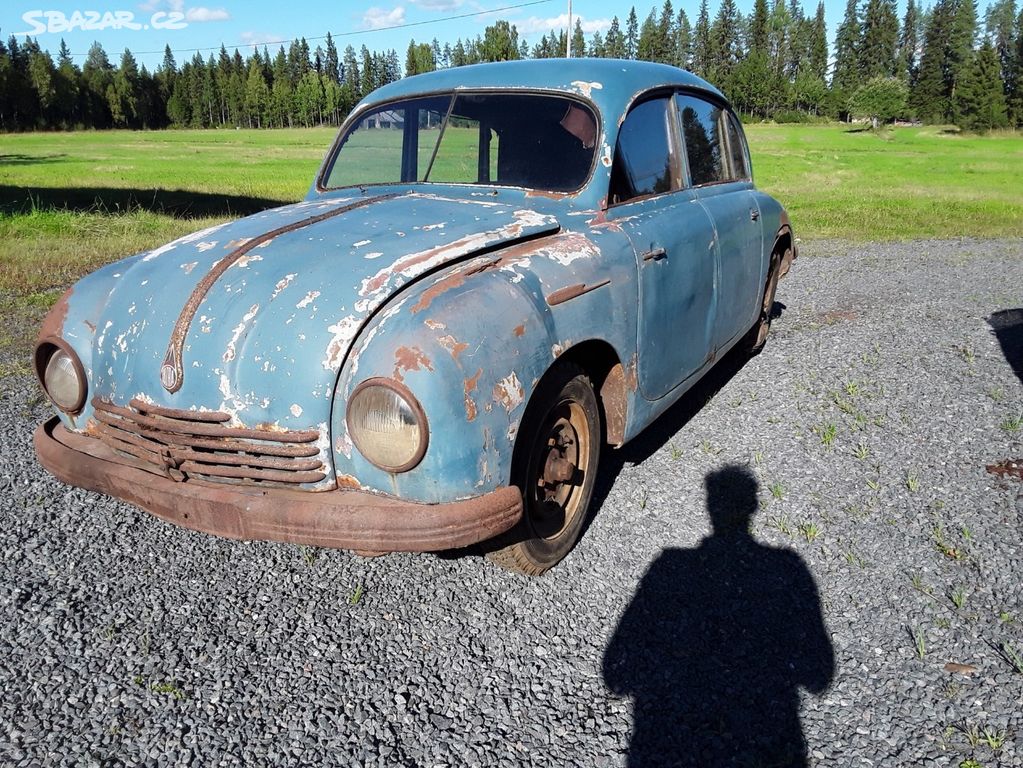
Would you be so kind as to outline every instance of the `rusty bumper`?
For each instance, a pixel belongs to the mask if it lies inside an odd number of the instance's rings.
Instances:
[[[511,528],[522,516],[521,494],[516,488],[506,487],[476,498],[441,504],[422,504],[355,490],[311,492],[286,489],[265,490],[251,487],[178,482],[131,465],[98,440],[68,431],[54,418],[35,429],[34,446],[41,464],[62,482],[125,500],[163,519],[190,529],[241,540],[274,540],[325,547],[375,551],[435,551],[467,546],[493,537]]]

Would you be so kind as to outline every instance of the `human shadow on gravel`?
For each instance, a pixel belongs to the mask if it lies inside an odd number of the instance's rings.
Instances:
[[[1018,378],[1023,384],[1023,308],[1001,310],[995,312],[988,318],[988,322],[995,334],[1006,360]]]
[[[757,481],[747,469],[733,464],[706,475],[707,506],[714,532],[693,549],[667,549],[651,564],[605,652],[603,667],[605,682],[614,694],[634,698],[634,726],[628,754],[628,766],[807,766],[807,749],[798,714],[800,688],[819,695],[830,685],[834,674],[834,653],[823,619],[816,583],[802,559],[791,549],[768,547],[752,539],[749,526],[757,508]]]

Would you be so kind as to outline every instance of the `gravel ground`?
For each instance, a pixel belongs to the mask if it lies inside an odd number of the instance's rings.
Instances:
[[[779,289],[780,314],[764,353],[747,362],[726,357],[712,377],[645,435],[604,461],[598,514],[570,558],[546,577],[532,579],[500,571],[478,556],[394,555],[368,560],[347,553],[267,543],[235,543],[181,530],[107,498],[61,486],[40,469],[29,447],[32,428],[49,414],[30,379],[12,376],[0,380],[0,685],[0,763],[5,765],[100,764],[580,765],[781,765],[807,762],[820,766],[1023,765],[1023,481],[988,473],[985,466],[1023,456],[1023,371],[1015,374],[987,320],[996,311],[1023,307],[1023,241],[953,241],[880,245],[810,244]],[[1023,323],[1001,334],[1019,344]]]

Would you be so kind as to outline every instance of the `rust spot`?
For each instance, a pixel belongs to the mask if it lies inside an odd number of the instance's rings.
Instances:
[[[1017,459],[1013,460],[1008,459],[991,465],[986,465],[986,471],[991,474],[1003,479],[1010,477],[1023,480],[1023,459]]]
[[[48,337],[60,337],[69,309],[69,299],[73,292],[73,288],[69,288],[53,306],[44,318],[38,337],[37,343]],[[95,326],[91,329],[95,331]]]
[[[638,388],[637,363],[637,355],[634,353],[625,372],[625,383],[630,392],[635,392]]]
[[[424,325],[425,325],[432,330],[441,330],[446,328],[446,325],[442,322],[431,319],[424,320]]]
[[[401,346],[395,352],[395,359],[394,378],[398,381],[403,381],[402,371],[421,370],[424,368],[430,371],[433,370],[432,364],[429,358],[417,347],[411,347]]]
[[[546,297],[547,304],[552,307],[565,302],[609,284],[611,279],[605,279],[605,280],[595,283],[589,285],[582,283],[570,285],[554,291]]]
[[[607,439],[610,444],[620,446],[624,441],[627,410],[626,381],[625,371],[621,363],[616,363],[606,377],[600,388],[600,397],[605,412]]]
[[[472,422],[477,417],[477,405],[470,394],[477,389],[479,380],[482,374],[482,370],[480,367],[471,378],[464,379],[464,398],[467,421]]]
[[[361,483],[353,476],[345,474],[339,474],[337,477],[337,482],[338,488],[345,489],[361,490]]]
[[[823,313],[820,317],[822,321],[827,325],[831,325],[841,321],[850,322],[858,319],[858,313],[851,310],[834,310]]]
[[[458,342],[451,334],[438,338],[438,342],[451,353],[453,359],[457,360],[462,351],[468,348],[468,343]]]
[[[525,323],[519,325],[514,328],[513,332],[516,337],[522,337],[525,333]]]
[[[428,308],[435,299],[447,291],[457,288],[464,284],[464,275],[460,274],[455,274],[447,278],[439,281],[425,290],[415,304],[410,307],[411,313],[415,314]]]
[[[496,383],[493,392],[493,399],[504,407],[509,413],[523,402],[524,398],[524,388],[514,371],[507,376]]]
[[[96,329],[96,325],[88,320],[84,320],[83,323],[84,326],[94,333]]]

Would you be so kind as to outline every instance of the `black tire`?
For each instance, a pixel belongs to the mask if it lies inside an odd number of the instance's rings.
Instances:
[[[548,373],[541,382],[528,405],[516,445],[512,471],[513,482],[523,491],[523,519],[501,542],[504,546],[488,553],[489,559],[504,568],[530,575],[540,575],[558,563],[571,551],[583,530],[595,484],[602,438],[599,405],[590,379],[582,369],[572,363],[562,363]]]
[[[783,256],[775,251],[772,255],[767,279],[764,290],[760,313],[757,319],[746,335],[744,342],[747,352],[751,355],[756,355],[764,348],[769,334],[773,306],[780,275],[780,266],[783,261]],[[784,257],[788,257],[787,250]]]

